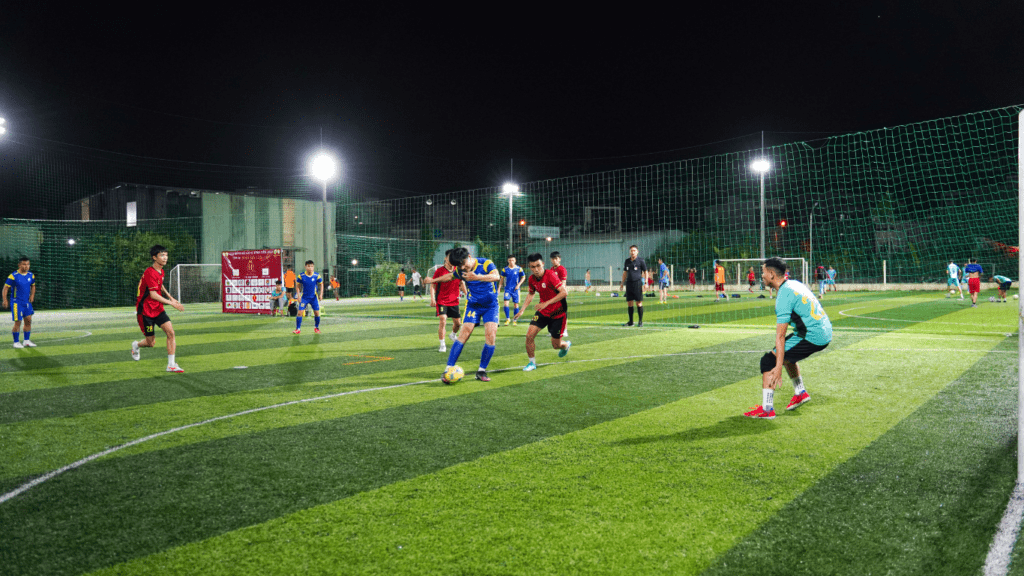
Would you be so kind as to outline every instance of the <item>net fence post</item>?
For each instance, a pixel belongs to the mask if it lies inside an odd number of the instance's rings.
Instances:
[[[1024,481],[1024,409],[1024,388],[1021,384],[1021,377],[1024,372],[1024,332],[1024,299],[1019,299],[1018,304],[1018,454],[1017,483]],[[1024,246],[1024,109],[1018,115],[1018,284],[1024,276],[1024,259],[1019,249]]]
[[[177,265],[175,268],[176,273],[177,289],[177,294],[176,298],[180,303],[181,299],[181,266]]]

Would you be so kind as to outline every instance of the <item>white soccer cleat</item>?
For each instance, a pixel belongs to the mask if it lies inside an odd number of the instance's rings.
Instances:
[[[140,350],[138,345],[138,341],[133,341],[132,344],[131,354],[133,360],[138,361],[140,360],[141,356]]]
[[[534,362],[529,362],[523,369],[523,371],[533,371],[537,369],[538,367],[536,363]]]
[[[22,343],[18,342],[14,342],[13,344],[13,348],[18,349],[23,349],[24,347],[24,345]]]
[[[168,366],[166,369],[167,372],[180,373],[184,373],[184,370],[180,368],[177,364],[176,364],[172,366]]]
[[[23,343],[24,347],[36,347],[37,345],[30,340],[25,340]]]
[[[454,343],[457,339],[456,333],[452,332],[454,333],[449,333],[449,337]]]
[[[447,352],[445,344],[441,344],[438,350],[440,352]]]

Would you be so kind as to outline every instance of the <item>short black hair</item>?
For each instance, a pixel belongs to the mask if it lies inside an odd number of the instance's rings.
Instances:
[[[660,262],[663,262],[663,259],[660,257],[659,257],[656,259]]]
[[[780,276],[784,276],[788,269],[787,264],[781,258],[777,257],[772,257],[767,259],[763,263],[764,267],[772,269],[777,272]]]
[[[972,258],[974,257],[970,258],[970,263],[977,263],[977,258]]]
[[[447,249],[445,252],[445,256],[448,256],[452,251],[452,249]]]
[[[634,244],[630,246],[630,249],[635,248],[639,251],[639,250],[638,246]]]
[[[27,256],[23,256],[19,258],[18,263],[20,264],[21,262],[30,261],[30,260]]]
[[[400,272],[401,271],[403,273],[405,272],[405,268],[401,268]]]
[[[449,263],[453,266],[460,267],[469,256],[469,253],[467,249],[462,247],[452,249],[449,255]]]
[[[281,285],[282,283],[282,281],[281,280],[277,280],[276,283],[276,285]]]
[[[534,254],[530,254],[527,258],[528,262],[530,263],[538,261],[543,261],[543,256],[539,253],[532,253]]]
[[[150,250],[151,257],[155,257],[159,254],[163,252],[167,252],[167,249],[161,245],[157,244],[152,246]]]
[[[309,265],[314,264],[314,261],[312,260],[307,260],[305,263],[305,265]]]
[[[556,258],[560,258],[560,252],[556,251],[552,251],[554,252],[551,252],[549,257],[553,259]]]

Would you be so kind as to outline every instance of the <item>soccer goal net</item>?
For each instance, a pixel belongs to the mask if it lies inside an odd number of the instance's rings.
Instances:
[[[761,269],[762,259],[720,259],[718,262],[725,268],[726,278],[726,291],[734,287],[746,289],[749,285],[748,278],[752,270],[754,275],[755,286],[761,287]],[[807,284],[810,280],[808,266],[805,258],[780,258],[787,264],[789,278]]]
[[[168,282],[168,291],[183,304],[220,302],[220,282],[221,264],[178,264],[170,272]]]

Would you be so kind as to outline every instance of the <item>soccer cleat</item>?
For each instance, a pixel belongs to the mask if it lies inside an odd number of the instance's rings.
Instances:
[[[809,401],[811,396],[805,391],[798,395],[794,395],[789,403],[786,408],[786,410],[794,410],[803,404]]]
[[[559,350],[558,355],[560,357],[565,357],[569,351],[569,349],[571,346],[571,342],[569,341],[565,341],[566,347]]]
[[[523,371],[533,371],[537,369],[538,368],[536,363],[534,362],[529,362],[523,369]]]
[[[172,366],[168,366],[166,369],[167,372],[178,373],[184,373],[184,370],[180,368],[177,364],[176,364]]]
[[[643,323],[642,321],[637,324],[638,329],[643,327]]]
[[[23,345],[26,347],[37,347],[37,345],[30,340],[25,339],[27,340],[24,340]]]
[[[510,326],[511,322],[510,318],[509,320],[508,318],[504,324],[504,326]]]
[[[512,321],[512,326],[517,326],[518,324],[519,323],[515,320]]]
[[[131,353],[133,360],[138,361],[141,357],[140,350],[138,345],[138,341],[133,341],[132,346]]]
[[[765,411],[762,406],[758,405],[751,410],[744,413],[744,416],[752,418],[765,419],[774,419],[776,416],[774,409],[768,412]]]
[[[314,328],[314,333],[316,334],[320,334],[320,332],[319,328]]]
[[[23,349],[24,347],[24,345],[22,343],[18,342],[14,342],[13,344],[13,348],[18,349]]]
[[[632,327],[634,326],[633,322],[630,322],[623,324],[623,327]]]
[[[487,375],[486,371],[482,370],[480,370],[476,372],[476,379],[485,382],[490,382],[491,380]]]
[[[449,337],[454,343],[457,339],[457,336],[455,332],[451,332],[453,333],[449,333]]]
[[[439,347],[438,351],[441,352],[445,352],[447,351],[446,346],[443,342]]]
[[[294,332],[292,333],[297,335],[301,333],[301,330],[299,329],[297,329],[293,331]]]

